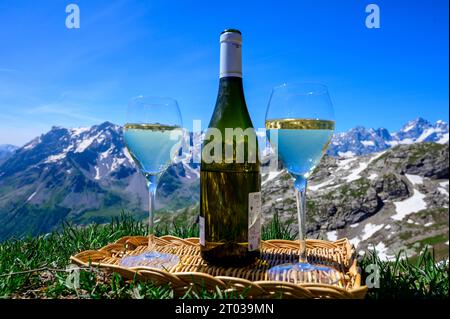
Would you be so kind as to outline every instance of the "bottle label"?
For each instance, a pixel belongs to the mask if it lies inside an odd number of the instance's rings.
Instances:
[[[242,38],[240,34],[230,32],[222,34],[220,40],[221,44],[220,53],[220,77],[242,77]]]
[[[249,194],[248,207],[248,219],[249,217],[248,224],[249,225],[248,232],[248,250],[251,251],[258,250],[260,247],[261,223],[261,192],[254,192]]]
[[[205,221],[204,217],[200,216],[199,218],[199,222],[200,238],[200,244],[201,246],[205,246]]]

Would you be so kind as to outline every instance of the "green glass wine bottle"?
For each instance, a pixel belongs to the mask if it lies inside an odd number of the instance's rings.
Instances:
[[[208,263],[223,266],[232,266],[245,265],[254,262],[259,255],[261,227],[261,181],[257,139],[246,104],[243,90],[241,49],[242,45],[242,36],[239,30],[229,29],[222,32],[220,38],[221,47],[220,52],[220,78],[218,95],[214,111],[206,133],[202,148],[202,157],[200,173],[200,233],[201,255]]]

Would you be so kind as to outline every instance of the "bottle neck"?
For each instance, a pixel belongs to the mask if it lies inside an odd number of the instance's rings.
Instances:
[[[240,35],[232,34],[228,36],[221,37],[220,62],[220,78],[235,77],[242,78],[242,44]]]
[[[232,95],[240,98],[244,96],[243,83],[243,81],[241,77],[230,76],[228,77],[221,77],[219,80],[219,94]]]

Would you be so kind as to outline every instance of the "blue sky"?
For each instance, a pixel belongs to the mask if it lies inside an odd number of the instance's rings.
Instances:
[[[107,120],[123,125],[126,106],[130,98],[141,94],[175,97],[179,102],[185,126],[191,128],[193,118],[208,123],[217,95],[219,59],[219,32],[228,27],[239,28],[243,34],[243,53],[244,83],[247,102],[255,127],[262,127],[271,87],[287,81],[319,81],[328,85],[335,106],[337,130],[342,131],[358,125],[396,130],[408,120],[421,116],[432,121],[440,119],[448,121],[448,54],[448,1],[353,0],[333,1],[252,1],[151,1],[51,0],[46,1],[0,0],[0,143],[22,144],[56,125],[70,127],[91,125]],[[374,2],[381,8],[381,29],[365,28],[365,6]],[[77,3],[81,12],[81,29],[67,29],[65,7],[71,3]]]

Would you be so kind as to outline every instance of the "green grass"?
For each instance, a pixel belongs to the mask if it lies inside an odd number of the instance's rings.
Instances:
[[[421,244],[426,245],[433,245],[444,242],[448,239],[447,238],[445,235],[441,234],[439,235],[438,235],[424,239],[421,242]]]
[[[60,232],[54,232],[47,235],[10,240],[0,243],[0,298],[82,298],[107,299],[140,298],[160,299],[175,298],[169,286],[156,287],[150,283],[141,283],[134,281],[126,281],[117,274],[109,275],[94,268],[82,269],[80,273],[80,288],[74,289],[65,282],[68,276],[66,268],[69,264],[69,257],[82,250],[97,249],[126,235],[147,235],[147,226],[124,214],[112,219],[111,223],[103,225],[92,224],[85,227],[78,227],[66,223]],[[419,298],[448,298],[448,265],[436,265],[433,255],[426,251],[413,264],[403,259],[392,262],[380,261],[376,254],[368,254],[360,263],[363,270],[370,264],[376,264],[381,271],[380,288],[369,290],[368,298],[387,298],[396,297]],[[170,234],[181,237],[198,236],[198,227],[174,220],[171,224],[156,228],[157,235]],[[275,216],[271,223],[263,228],[262,239],[294,239],[295,234]],[[182,298],[193,299],[218,298],[242,298],[246,296],[218,291],[190,291]]]
[[[412,298],[417,299],[442,298],[448,298],[449,288],[449,266],[447,261],[436,262],[433,250],[425,249],[419,256],[413,259],[405,258],[401,253],[397,256],[396,260],[391,262],[381,261],[375,252],[371,252],[361,260],[360,265],[363,270],[368,268],[368,272],[363,271],[363,282],[374,271],[370,269],[369,265],[375,265],[379,267],[379,288],[369,289],[368,298],[377,299],[383,298],[408,299]]]
[[[292,231],[290,228],[288,223],[283,223],[280,221],[278,213],[274,213],[274,217],[270,223],[262,227],[262,240],[276,239],[280,239],[291,240],[295,239],[298,233]]]

